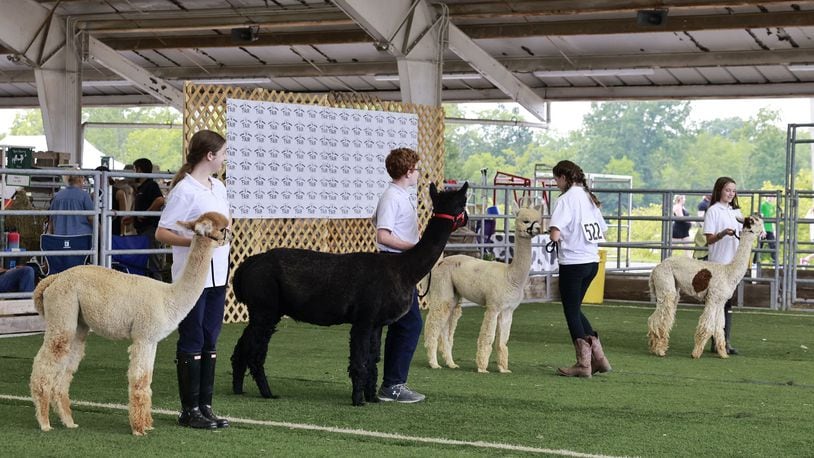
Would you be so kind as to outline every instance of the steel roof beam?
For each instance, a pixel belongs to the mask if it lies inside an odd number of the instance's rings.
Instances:
[[[87,36],[88,58],[114,72],[122,78],[132,82],[141,89],[165,103],[183,112],[184,100],[183,92],[175,88],[171,84],[125,58],[112,49],[91,36]]]

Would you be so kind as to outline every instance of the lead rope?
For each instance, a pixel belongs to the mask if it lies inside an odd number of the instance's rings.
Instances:
[[[424,298],[428,293],[430,288],[432,276],[432,269],[428,274],[427,288],[423,294],[417,292],[418,294],[418,298]]]

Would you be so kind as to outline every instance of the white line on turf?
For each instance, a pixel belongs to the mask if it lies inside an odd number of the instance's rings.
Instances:
[[[232,417],[225,417],[233,424],[243,424],[316,431],[339,434],[359,436],[442,445],[469,446],[479,448],[521,452],[542,453],[560,456],[587,458],[616,458],[609,455],[599,455],[560,449],[553,449],[480,441],[468,441],[440,438],[415,436],[354,429],[307,424],[272,421]],[[85,401],[71,401],[73,406],[81,406],[128,411],[127,405],[109,403],[101,403]],[[17,401],[32,402],[32,398],[19,396],[0,394],[0,399],[13,400]],[[152,408],[153,414],[177,416],[176,411]]]

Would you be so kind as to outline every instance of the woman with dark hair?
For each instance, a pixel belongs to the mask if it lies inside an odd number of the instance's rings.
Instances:
[[[714,186],[710,206],[705,215],[703,226],[703,232],[706,237],[708,249],[708,261],[717,263],[726,264],[731,262],[739,245],[739,240],[736,236],[741,229],[743,217],[738,202],[736,190],[736,182],[732,178],[724,176],[717,179]],[[730,340],[732,321],[732,297],[725,304],[725,325],[724,330],[727,353],[731,355],[738,354],[737,350],[730,345]],[[713,339],[712,347],[714,350],[715,344]]]
[[[556,164],[552,170],[557,186],[562,192],[555,205],[550,222],[550,239],[558,245],[559,277],[559,287],[564,312],[571,338],[575,348],[577,361],[574,366],[558,369],[557,374],[565,376],[591,377],[594,372],[610,372],[611,367],[605,355],[597,334],[593,329],[581,309],[583,299],[588,288],[598,271],[599,260],[598,243],[603,242],[607,225],[600,211],[600,202],[589,189],[582,169],[573,162],[565,160]]]
[[[193,309],[179,325],[179,337],[176,356],[177,372],[182,411],[178,419],[179,425],[202,429],[224,428],[229,426],[228,420],[217,417],[212,410],[212,403],[216,355],[216,345],[223,321],[230,246],[226,245],[216,249],[213,255],[206,286]],[[225,185],[212,176],[222,168],[226,157],[226,147],[224,137],[212,131],[203,130],[194,134],[190,140],[185,162],[172,181],[171,189],[159,222],[156,239],[173,247],[172,275],[174,280],[180,276],[187,259],[192,236],[191,232],[178,226],[175,222],[193,220],[204,213],[213,211],[230,216]]]

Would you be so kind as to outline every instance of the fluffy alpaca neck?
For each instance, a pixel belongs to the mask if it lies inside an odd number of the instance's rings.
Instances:
[[[204,287],[215,245],[212,241],[202,236],[194,235],[192,241],[186,264],[179,279],[171,285],[171,309],[168,314],[178,319],[174,322],[180,322],[194,306]]]
[[[452,221],[438,218],[431,218],[421,238],[415,246],[401,254],[404,258],[403,264],[405,277],[409,279],[414,283],[418,283],[432,268],[440,256],[447,242],[452,231]]]
[[[515,234],[515,245],[514,256],[511,263],[508,267],[507,272],[507,280],[512,286],[519,287],[524,286],[528,279],[528,273],[532,264],[531,246],[532,242],[530,237],[521,236],[517,231]]]
[[[733,260],[727,265],[727,269],[730,275],[736,275],[743,276],[750,264],[753,243],[755,239],[755,233],[751,232],[743,232]]]

